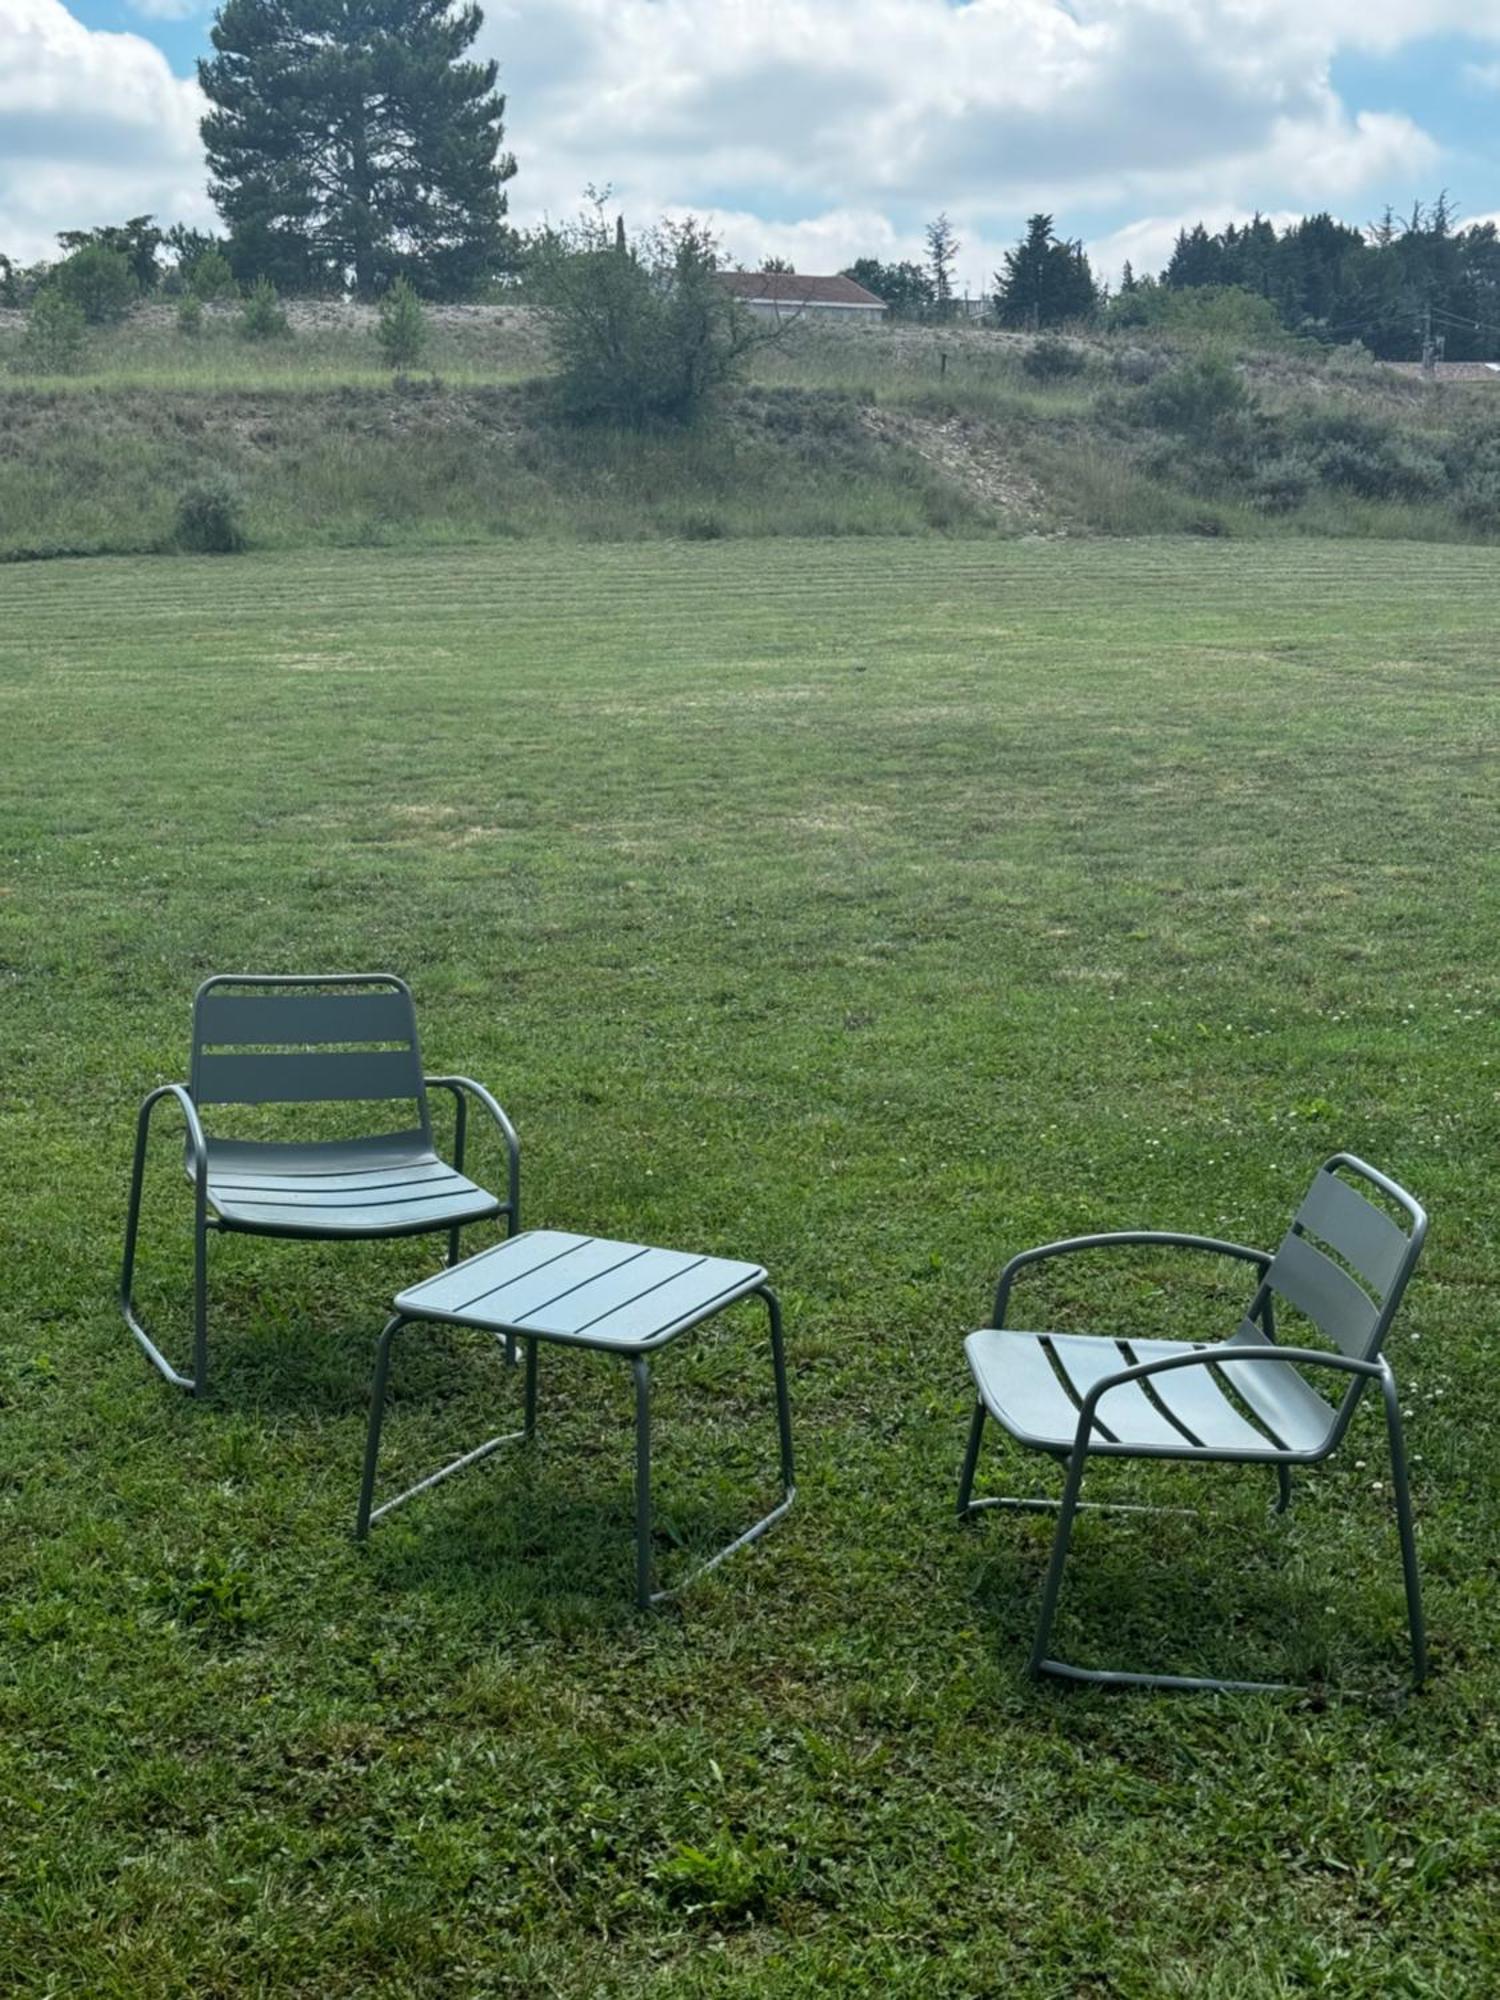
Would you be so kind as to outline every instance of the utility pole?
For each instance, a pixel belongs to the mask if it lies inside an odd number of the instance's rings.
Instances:
[[[1436,381],[1436,364],[1442,357],[1445,346],[1445,336],[1440,334],[1434,339],[1432,332],[1430,304],[1423,308],[1421,372],[1425,380]]]

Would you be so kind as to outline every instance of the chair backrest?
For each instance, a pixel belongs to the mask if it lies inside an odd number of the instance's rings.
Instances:
[[[431,1126],[412,996],[405,982],[390,974],[292,976],[216,975],[199,986],[194,1003],[190,1090],[196,1105],[272,1105],[402,1101],[416,1105],[421,1135],[430,1139]]]
[[[1352,1154],[1339,1153],[1326,1160],[1315,1176],[1258,1289],[1240,1337],[1256,1337],[1254,1322],[1269,1299],[1291,1306],[1332,1347],[1350,1358],[1373,1360],[1380,1351],[1419,1256],[1428,1227],[1422,1206],[1401,1186]],[[1368,1378],[1350,1377],[1339,1414],[1341,1433]],[[1405,1226],[1361,1192],[1359,1183],[1380,1193],[1403,1218]]]

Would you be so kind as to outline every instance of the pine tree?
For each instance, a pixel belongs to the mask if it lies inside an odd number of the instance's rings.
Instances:
[[[995,274],[997,313],[1003,323],[1014,326],[1049,327],[1087,317],[1098,305],[1098,290],[1081,243],[1060,241],[1055,235],[1052,216],[1039,213],[1029,218],[1026,235],[1014,250],[1006,252],[1004,270]]]
[[[286,289],[349,285],[369,297],[404,274],[423,291],[451,296],[471,291],[493,268],[505,244],[503,185],[515,171],[513,158],[502,152],[504,97],[495,91],[497,65],[463,59],[482,23],[480,8],[441,0],[224,0],[211,33],[216,55],[199,63],[199,79],[212,107],[202,124],[214,200],[230,228],[237,276],[267,275]]]
[[[926,226],[925,235],[934,302],[941,313],[947,311],[953,296],[953,266],[961,245],[946,213],[942,213]]]

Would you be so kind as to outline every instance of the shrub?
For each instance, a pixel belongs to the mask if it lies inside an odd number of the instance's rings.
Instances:
[[[1161,350],[1131,345],[1124,347],[1112,356],[1111,363],[1113,373],[1120,382],[1135,386],[1144,386],[1157,378],[1171,364]]]
[[[1420,499],[1441,491],[1448,483],[1448,475],[1441,463],[1413,439],[1380,420],[1356,411],[1329,411],[1306,416],[1298,428],[1298,438],[1315,465],[1322,483],[1371,499]]]
[[[243,499],[239,488],[227,476],[217,475],[192,484],[179,496],[173,540],[178,548],[188,552],[208,554],[227,554],[239,552],[247,544],[242,522]]]
[[[1461,518],[1471,525],[1487,532],[1500,531],[1500,464],[1475,467],[1466,478],[1457,495],[1457,510]]]
[[[397,279],[380,301],[378,311],[377,338],[387,365],[398,371],[414,365],[426,344],[429,330],[427,317],[419,296],[407,280],[403,277]]]
[[[201,334],[203,323],[203,305],[196,295],[190,293],[182,297],[177,308],[176,320],[178,331],[189,337],[195,337]]]
[[[289,338],[292,330],[274,284],[268,277],[262,276],[255,280],[245,298],[240,318],[240,331],[244,338],[261,341]]]
[[[188,290],[194,298],[204,303],[213,303],[238,297],[238,288],[229,262],[220,250],[209,248],[193,263],[188,279]]]
[[[600,218],[588,218],[569,232],[553,233],[534,258],[529,280],[547,319],[557,366],[556,388],[564,414],[578,422],[603,421],[641,430],[656,424],[692,425],[702,417],[738,373],[749,350],[777,333],[758,330],[737,300],[716,282],[717,250],[712,238],[695,222],[665,223],[632,248],[614,240]]]
[[[1039,382],[1052,382],[1076,377],[1086,370],[1087,358],[1081,350],[1072,344],[1055,336],[1048,335],[1034,341],[1026,350],[1021,365],[1026,375]]]
[[[76,371],[82,363],[86,334],[84,315],[77,303],[54,287],[45,286],[35,295],[18,348],[15,363],[21,371],[39,374],[68,374]]]
[[[1254,471],[1249,483],[1249,497],[1256,507],[1267,514],[1283,514],[1293,511],[1305,501],[1317,480],[1317,469],[1303,454],[1291,453],[1262,462]]]
[[[138,286],[125,253],[97,244],[88,244],[56,266],[51,283],[79,309],[89,325],[108,324],[122,319],[138,297]]]
[[[1210,356],[1179,365],[1142,389],[1137,407],[1139,415],[1149,424],[1197,444],[1211,444],[1226,422],[1251,409],[1250,393],[1238,372],[1224,360]]]

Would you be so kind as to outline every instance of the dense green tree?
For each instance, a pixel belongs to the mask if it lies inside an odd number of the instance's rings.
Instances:
[[[237,276],[266,275],[286,289],[352,285],[360,295],[373,296],[401,275],[431,295],[471,293],[496,268],[506,245],[504,186],[515,165],[502,151],[504,99],[495,89],[497,65],[464,59],[483,20],[478,6],[439,0],[224,0],[211,34],[216,55],[199,63],[199,79],[212,107],[201,126],[212,177],[210,191],[231,231]]]
[[[936,302],[932,277],[922,266],[909,261],[886,263],[874,258],[859,258],[842,273],[882,300],[892,312],[919,312],[930,308]]]
[[[157,254],[166,239],[151,215],[141,215],[119,225],[60,232],[58,242],[70,253],[97,248],[123,256],[138,292],[146,293],[155,289],[162,275]]]
[[[411,367],[420,357],[428,337],[427,317],[418,295],[405,278],[398,278],[379,303],[376,337],[384,358],[391,369],[400,370]]]
[[[1081,243],[1058,240],[1054,231],[1053,216],[1039,213],[1029,218],[1026,235],[1014,249],[1005,253],[1004,270],[995,274],[997,313],[1003,324],[1036,328],[1051,327],[1090,316],[1099,302],[1099,293]]]
[[[90,325],[103,325],[122,319],[140,295],[126,255],[92,240],[76,250],[53,270],[49,284],[79,308],[84,318]]]

